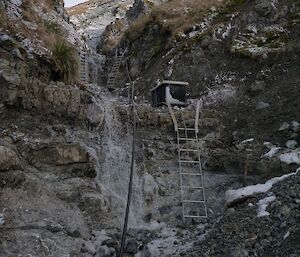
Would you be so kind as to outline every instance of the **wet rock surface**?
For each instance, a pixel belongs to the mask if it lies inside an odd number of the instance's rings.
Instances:
[[[228,9],[218,10],[214,8],[208,10],[204,21],[189,28],[170,42],[168,33],[162,33],[160,24],[151,25],[145,30],[143,36],[129,45],[130,69],[136,79],[136,103],[137,125],[136,154],[133,194],[125,252],[126,256],[145,257],[168,256],[299,256],[299,206],[300,202],[299,173],[275,184],[268,192],[244,198],[225,209],[224,193],[229,189],[233,190],[243,186],[263,182],[268,178],[294,171],[300,166],[299,65],[299,3],[294,1],[238,1]],[[128,103],[127,88],[110,93],[107,89],[91,84],[67,85],[54,79],[48,50],[39,43],[26,40],[12,31],[0,30],[0,257],[39,256],[101,257],[117,256],[121,237],[130,167],[132,134],[131,107]],[[153,83],[159,79],[189,80],[189,98],[202,98],[203,102],[199,122],[199,145],[203,164],[209,216],[207,220],[190,220],[183,224],[178,171],[176,135],[167,107],[153,108],[146,101]],[[85,22],[93,18],[92,23],[83,24],[83,35],[93,35],[105,29],[104,37],[119,41],[128,25],[114,19],[125,16],[128,8],[116,1],[108,1],[82,18]],[[184,118],[188,126],[194,126],[196,100],[190,99],[187,107],[174,109],[177,119]],[[60,2],[51,0],[54,10],[37,12],[67,25],[68,18]],[[22,17],[21,1],[4,1],[5,9],[18,24]],[[127,14],[134,21],[142,12],[151,10],[149,1],[135,1],[135,5]],[[69,29],[68,40],[86,48],[79,35],[72,35],[75,29]],[[93,32],[93,22],[103,21],[110,23],[112,19],[116,21],[108,27],[105,23]],[[38,30],[36,22],[24,21],[25,26],[32,32]],[[93,44],[100,39],[87,38]],[[187,143],[184,147],[194,147],[193,143]],[[106,8],[104,17],[98,15]],[[120,88],[126,82],[120,81]],[[125,5],[134,1],[124,1]]]

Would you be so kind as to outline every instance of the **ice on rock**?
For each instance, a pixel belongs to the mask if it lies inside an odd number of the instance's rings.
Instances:
[[[249,138],[251,139],[247,139],[241,142],[241,144],[249,143],[254,141],[256,139],[253,138]]]
[[[279,157],[280,161],[285,163],[290,164],[294,163],[296,164],[300,164],[300,149],[298,148],[291,152],[282,154]]]
[[[286,143],[286,147],[290,149],[294,149],[297,145],[298,144],[297,141],[293,140],[288,140]]]
[[[146,199],[153,200],[154,196],[158,189],[158,185],[155,181],[153,177],[153,176],[148,173],[147,172],[144,176],[144,192]]]
[[[0,225],[3,225],[5,223],[4,214],[0,214]]]
[[[225,201],[226,205],[228,205],[233,202],[237,200],[245,198],[250,196],[254,194],[263,193],[264,193],[270,190],[274,184],[275,184],[293,175],[297,174],[297,173],[300,169],[300,167],[296,172],[288,174],[286,174],[280,177],[275,177],[267,181],[266,183],[262,184],[258,184],[245,187],[234,190],[227,190],[225,193]]]
[[[263,199],[259,200],[260,201],[256,204],[258,205],[257,217],[262,217],[269,216],[270,213],[266,211],[266,209],[271,202],[275,201],[276,197],[274,196],[270,196],[268,197],[267,197]]]
[[[295,132],[299,130],[300,128],[300,123],[296,121],[292,121],[292,127]]]
[[[271,158],[282,148],[280,147],[274,147],[270,149],[268,153],[267,151],[267,153],[263,155],[263,157],[270,158]]]
[[[284,240],[289,237],[290,233],[291,232],[287,231],[283,238]]]
[[[290,124],[286,122],[284,122],[280,127],[278,130],[278,131],[282,131],[286,130],[290,128]]]

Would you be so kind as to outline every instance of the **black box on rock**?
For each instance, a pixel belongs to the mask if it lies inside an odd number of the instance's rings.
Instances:
[[[186,87],[190,84],[186,82],[176,81],[169,81],[165,80],[161,82],[158,85],[151,89],[152,105],[156,107],[158,106],[165,105],[166,105],[168,101],[171,105],[180,106],[186,106]]]

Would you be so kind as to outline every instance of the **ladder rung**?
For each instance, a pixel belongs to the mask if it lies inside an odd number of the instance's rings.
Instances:
[[[186,203],[205,203],[205,201],[203,200],[198,201],[200,200],[184,200],[181,202]]]
[[[207,218],[207,215],[201,216],[185,215],[184,214],[184,218]]]
[[[185,130],[190,131],[194,131],[196,129],[190,128],[178,128],[178,130]]]
[[[183,188],[196,189],[202,189],[205,187],[198,187],[184,186],[180,186]]]
[[[181,175],[184,175],[189,176],[187,175],[192,176],[202,176],[202,174],[198,173],[181,173]]]
[[[179,159],[179,162],[184,163],[199,163],[200,165],[200,162],[198,161],[193,161],[183,160]]]
[[[194,139],[192,138],[177,138],[180,140],[185,141],[183,140],[188,141],[196,141],[195,137]]]
[[[189,152],[198,152],[198,150],[194,149],[179,149],[180,152],[186,152],[184,151]]]

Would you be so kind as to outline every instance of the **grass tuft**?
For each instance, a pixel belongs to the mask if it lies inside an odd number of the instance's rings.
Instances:
[[[78,78],[79,72],[79,58],[76,49],[65,41],[66,40],[60,39],[59,38],[54,44],[52,48],[52,57],[57,71],[64,82],[69,83],[75,82]]]
[[[44,26],[47,32],[53,33],[57,35],[61,35],[62,34],[62,30],[60,25],[52,21],[48,20],[44,20]]]

